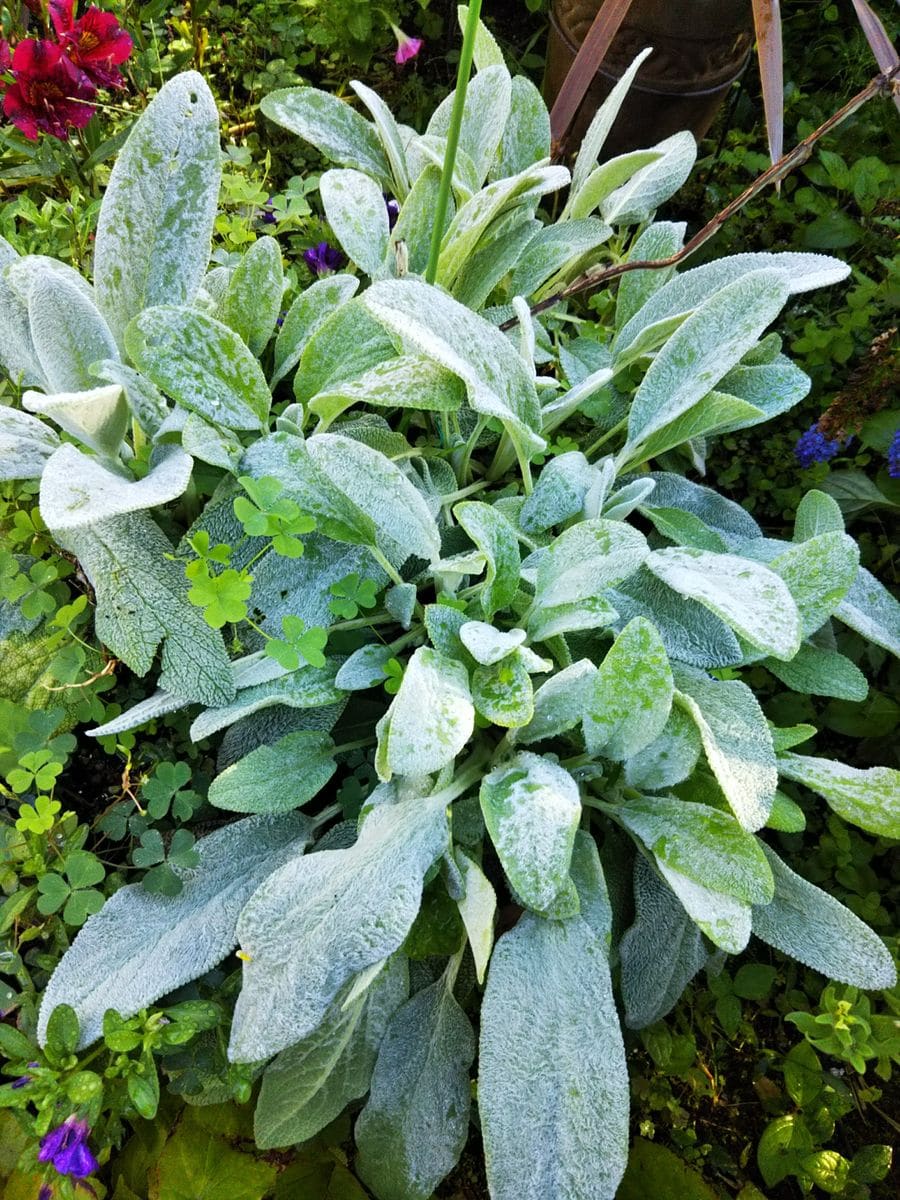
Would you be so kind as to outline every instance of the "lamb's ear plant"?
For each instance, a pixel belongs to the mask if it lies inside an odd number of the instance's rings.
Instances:
[[[297,295],[272,338],[284,282],[276,247],[258,242],[236,269],[206,271],[218,183],[217,124],[206,84],[192,73],[168,83],[138,121],[115,167],[101,212],[93,286],[58,262],[12,255],[0,283],[0,354],[29,411],[3,410],[10,460],[41,481],[41,516],[94,585],[97,636],[139,676],[158,672],[159,689],[93,734],[116,733],[194,704],[193,738],[223,736],[209,801],[237,819],[197,842],[199,860],[174,898],[124,886],[87,922],[48,983],[39,1034],[58,1003],[75,1009],[84,1045],[98,1037],[108,1007],[127,1018],[237,950],[244,967],[228,1055],[263,1077],[254,1121],[261,1148],[303,1142],[368,1093],[356,1125],[359,1174],[379,1200],[425,1200],[455,1164],[469,1131],[476,995],[481,993],[476,1100],[493,1200],[600,1200],[615,1194],[628,1154],[628,1087],[623,1032],[661,1019],[702,966],[744,950],[753,935],[831,978],[861,988],[887,988],[896,976],[888,949],[853,913],[794,871],[777,850],[779,831],[801,830],[809,794],[876,836],[900,837],[898,771],[852,768],[803,750],[815,728],[773,726],[748,682],[763,670],[797,692],[862,700],[868,681],[837,640],[844,626],[891,653],[900,654],[900,606],[864,569],[834,501],[814,491],[802,500],[792,542],[769,539],[743,507],[684,476],[716,434],[759,424],[799,402],[810,385],[767,331],[790,295],[845,279],[843,263],[813,254],[744,254],[681,272],[632,272],[619,285],[614,327],[589,323],[562,308],[532,321],[527,307],[592,262],[672,254],[685,230],[653,214],[689,173],[695,152],[689,134],[597,166],[604,139],[637,63],[597,116],[572,171],[549,162],[549,117],[534,86],[509,74],[489,33],[480,26],[433,284],[424,281],[454,100],[441,104],[423,134],[405,127],[361,84],[358,108],[309,87],[277,92],[263,100],[264,115],[308,140],[335,163],[320,184],[326,215],[352,266]],[[358,812],[335,801],[329,783],[361,745],[370,747],[378,781]],[[194,462],[220,482],[195,520]],[[391,231],[383,191],[402,202]]]

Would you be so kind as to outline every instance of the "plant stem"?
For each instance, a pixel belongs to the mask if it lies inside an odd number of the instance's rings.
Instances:
[[[626,428],[628,421],[628,417],[624,418],[595,441],[585,452],[585,457],[590,457],[602,446],[620,432]]]
[[[466,93],[474,55],[474,47],[481,7],[481,0],[469,0],[467,19],[460,56],[456,87],[448,132],[446,151],[435,210],[429,259],[425,275],[426,283],[433,284],[436,278],[441,245],[448,206],[465,105]]]

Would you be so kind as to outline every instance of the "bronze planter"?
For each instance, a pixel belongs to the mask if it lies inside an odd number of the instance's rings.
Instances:
[[[699,140],[707,132],[731,86],[745,68],[754,41],[751,0],[634,0],[587,92],[566,139],[567,146],[576,148],[595,112],[637,53],[648,45],[655,50],[641,68],[607,140],[602,157],[607,158],[634,149],[646,147],[682,129],[690,129]],[[548,104],[552,105],[603,0],[553,0],[544,91]]]

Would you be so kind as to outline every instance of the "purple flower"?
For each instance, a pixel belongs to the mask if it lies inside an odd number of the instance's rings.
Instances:
[[[826,462],[835,456],[841,448],[843,443],[840,439],[828,439],[815,424],[798,439],[795,448],[795,455],[801,467],[807,468],[818,462]]]
[[[397,65],[403,65],[417,56],[425,43],[421,39],[409,36],[396,26],[392,25],[391,27],[397,40],[397,49],[394,57]]]
[[[384,193],[384,197],[388,215],[389,225],[389,230],[393,230],[396,224],[400,211],[400,204],[398,200]]]
[[[270,194],[261,210],[261,219],[263,223],[272,224],[277,224],[277,219],[273,211],[273,198]]]
[[[94,1173],[99,1165],[86,1143],[90,1131],[88,1123],[71,1115],[59,1126],[45,1135],[41,1141],[38,1156],[39,1162],[51,1162],[59,1174],[70,1175],[76,1179],[82,1179]]]
[[[30,1075],[23,1075],[13,1081],[10,1085],[11,1089],[20,1089],[28,1084],[32,1078]],[[29,1068],[35,1068],[39,1066],[39,1062],[30,1062],[27,1064]]]
[[[41,1187],[38,1194],[38,1200],[52,1200],[52,1194],[53,1196],[52,1187],[45,1182]]]
[[[319,276],[336,271],[344,264],[345,259],[342,253],[324,240],[315,246],[309,248],[303,252],[304,261],[313,273]]]
[[[895,433],[887,454],[888,466],[888,473],[891,478],[900,478],[900,427]]]

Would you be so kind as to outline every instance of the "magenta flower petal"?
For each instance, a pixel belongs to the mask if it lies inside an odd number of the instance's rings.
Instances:
[[[417,38],[411,37],[396,26],[391,26],[398,43],[394,58],[397,65],[402,65],[416,57],[424,46],[424,40]]]
[[[6,89],[3,106],[5,115],[31,140],[35,140],[41,130],[66,141],[70,125],[81,129],[93,116],[93,107],[89,102],[97,94],[94,85],[63,53],[60,47],[50,41],[27,39],[16,45],[12,60],[13,84]]]

